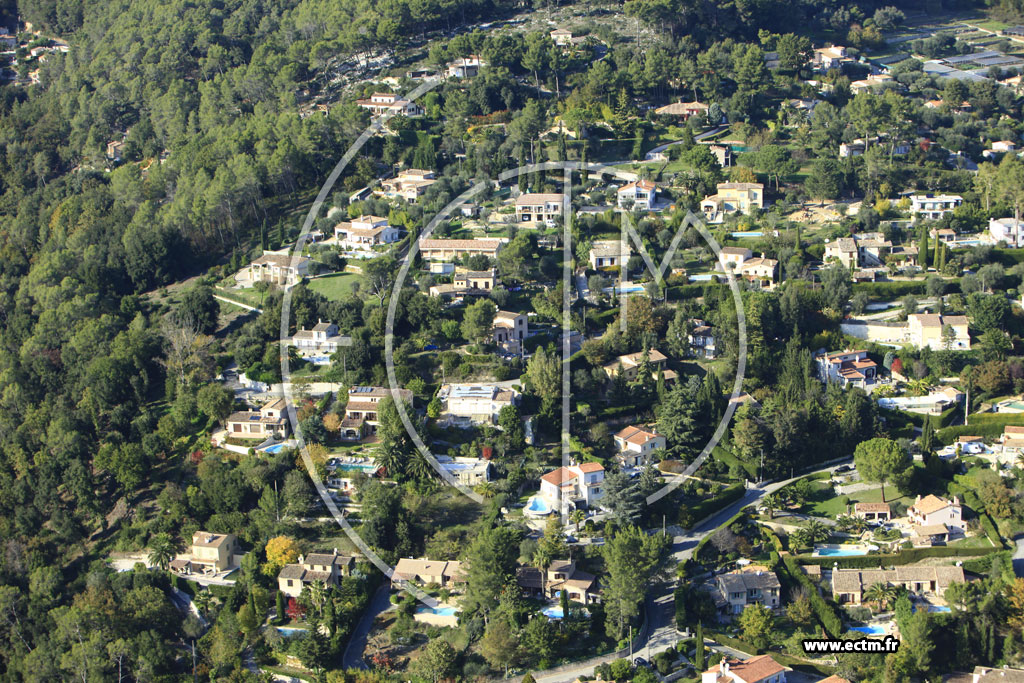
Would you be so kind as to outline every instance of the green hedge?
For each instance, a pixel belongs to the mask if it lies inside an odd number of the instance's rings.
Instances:
[[[745,492],[745,487],[743,483],[736,483],[725,488],[715,497],[701,502],[696,505],[684,507],[680,510],[679,519],[679,525],[688,529],[697,523],[742,498]]]
[[[948,445],[954,442],[958,436],[966,435],[979,436],[989,439],[995,439],[1002,435],[1004,427],[1008,425],[1024,426],[1024,414],[1002,413],[983,413],[970,415],[968,425],[959,425],[943,428],[936,432],[937,439],[944,445]]]
[[[1003,558],[1007,559],[1011,558],[1012,553],[1009,551],[998,551],[976,558],[964,561],[962,566],[964,571],[976,574],[986,574],[991,570],[993,562],[998,558]]]
[[[717,632],[709,632],[705,635],[709,638],[723,646],[746,653],[752,656],[760,655],[764,652],[752,644],[743,640]]]
[[[870,297],[890,300],[899,298],[908,294],[921,295],[926,295],[926,282],[922,281],[901,281],[881,282],[853,283],[852,288],[853,293],[866,292]]]
[[[915,548],[903,550],[895,553],[845,557],[817,557],[810,555],[797,556],[796,560],[801,564],[813,564],[829,567],[835,564],[840,568],[849,569],[876,568],[880,566],[900,565],[909,564],[928,558],[939,557],[973,557],[985,555],[1002,549],[999,548],[944,546],[932,548]]]
[[[667,299],[677,300],[675,299],[697,298],[705,295],[705,291],[712,291],[717,288],[726,288],[729,286],[724,283],[706,282],[683,285],[679,285],[667,287],[665,291]]]
[[[793,556],[786,556],[779,570],[784,573],[789,584],[798,583],[804,586],[818,621],[829,636],[835,639],[839,638],[842,632],[842,621],[833,605],[820,594],[818,586],[804,573],[797,563],[797,559]]]
[[[994,545],[996,549],[1002,549],[1006,547],[991,516],[987,513],[985,504],[981,500],[975,491],[969,489],[957,482],[950,482],[947,486],[947,493],[952,496],[960,496],[964,504],[978,515],[980,525],[988,538]]]

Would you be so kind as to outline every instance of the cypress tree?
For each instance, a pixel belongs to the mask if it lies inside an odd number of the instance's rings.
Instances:
[[[283,592],[279,591],[276,594],[276,605],[277,619],[279,623],[283,623],[285,619],[286,605]]]
[[[702,672],[705,668],[705,655],[703,629],[702,622],[699,622],[697,626],[696,635],[696,648],[694,658],[694,664],[697,672]]]

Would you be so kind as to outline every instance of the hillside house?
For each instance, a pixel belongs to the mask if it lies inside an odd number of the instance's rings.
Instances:
[[[395,566],[391,579],[391,586],[393,590],[401,590],[407,584],[411,583],[423,586],[434,585],[444,588],[449,588],[458,583],[465,583],[465,574],[459,561],[436,561],[425,558],[418,559],[406,558],[400,558]]]
[[[540,598],[548,600],[558,598],[560,591],[565,590],[569,600],[586,605],[599,602],[599,587],[595,576],[577,568],[573,559],[557,559],[550,564],[542,576],[540,569],[533,567],[518,567],[516,574],[516,582],[528,597]]]
[[[645,354],[641,352],[637,352],[620,356],[614,361],[604,366],[604,370],[610,379],[615,379],[621,367],[626,379],[631,382],[637,379],[640,366],[643,362]],[[667,362],[667,357],[656,349],[648,349],[646,356],[654,377],[656,378],[659,368],[665,369]],[[667,381],[668,375],[666,370],[665,375]]]
[[[684,120],[688,120],[695,116],[706,116],[709,109],[709,105],[697,101],[689,102],[684,102],[680,101],[660,107],[655,110],[655,114],[662,116],[668,116],[678,118]]]
[[[918,597],[935,596],[941,597],[952,583],[966,581],[962,567],[952,566],[936,566],[904,565],[889,569],[874,569],[868,570],[833,568],[832,573],[832,591],[834,599],[840,604],[860,605],[863,601],[863,594],[872,584],[879,583],[905,588]]]
[[[493,323],[492,338],[495,344],[509,353],[520,353],[522,349],[522,344],[529,335],[528,315],[522,313],[499,310],[495,315]]]
[[[613,436],[614,442],[618,450],[615,460],[621,467],[641,467],[652,463],[655,452],[666,449],[667,443],[666,438],[653,429],[632,425],[624,428]]]
[[[503,246],[504,240],[483,238],[475,239],[429,239],[419,238],[419,251],[425,261],[439,261],[443,262],[457,260],[467,256],[481,255],[496,259],[498,253]]]
[[[877,364],[869,358],[866,350],[845,350],[840,352],[822,353],[815,355],[814,360],[818,370],[818,377],[824,382],[837,382],[844,388],[850,384],[863,388],[874,383],[877,379],[878,373]]]
[[[721,223],[726,215],[730,213],[740,213],[749,214],[764,208],[763,195],[763,183],[718,183],[716,187],[716,194],[705,197],[700,204],[701,210],[708,223]]]
[[[240,554],[237,538],[234,534],[219,534],[203,531],[197,531],[193,534],[191,550],[188,555],[178,557],[171,561],[169,565],[170,571],[179,574],[199,574],[208,575],[229,571],[239,566]]]
[[[367,436],[374,435],[379,424],[378,411],[380,401],[386,397],[393,396],[391,388],[373,386],[351,386],[348,391],[348,399],[345,409],[345,417],[341,422],[340,435],[343,440],[352,441],[357,441]],[[398,389],[401,399],[410,404],[413,400],[413,395],[411,391],[404,389]]]
[[[617,207],[626,209],[651,210],[656,204],[657,187],[652,181],[641,179],[627,184],[617,190]]]
[[[597,240],[592,245],[589,255],[590,268],[596,270],[604,268],[618,268],[623,267],[627,264],[631,250],[628,243],[618,240]]]
[[[400,232],[397,228],[390,226],[387,218],[365,215],[354,219],[350,222],[341,222],[334,227],[334,235],[340,247],[347,250],[368,251],[375,247],[396,242],[400,236]]]
[[[524,193],[515,199],[516,220],[521,223],[537,222],[548,224],[562,217],[563,211],[563,195],[556,193]]]
[[[955,529],[964,532],[966,528],[966,524],[963,519],[963,507],[956,495],[951,500],[945,500],[934,495],[929,495],[923,498],[919,494],[914,504],[908,510],[908,517],[911,524],[928,527],[945,524],[950,530]]]
[[[746,281],[760,288],[769,289],[773,287],[777,280],[778,266],[778,261],[775,259],[766,258],[763,253],[760,257],[756,257],[745,260],[739,267],[737,274]]]
[[[716,340],[713,328],[702,321],[701,324],[696,325],[688,335],[688,339],[691,356],[711,360],[717,357],[717,353]]]
[[[519,395],[515,390],[492,384],[444,384],[437,395],[444,405],[443,413],[451,420],[481,424],[496,424],[499,413],[503,407],[518,404]]]
[[[463,79],[464,78],[472,78],[479,74],[480,69],[487,64],[477,55],[468,55],[448,63],[446,67],[445,74],[447,78]]]
[[[723,268],[727,270],[736,270],[745,261],[751,258],[753,254],[751,250],[746,248],[728,246],[720,249],[719,254],[719,261]]]
[[[775,573],[764,567],[749,567],[719,575],[716,579],[717,592],[716,603],[723,615],[730,616],[739,615],[748,605],[761,604],[777,613],[781,610],[781,584]]]
[[[392,93],[379,93],[372,93],[370,98],[357,100],[356,105],[368,110],[376,116],[385,115],[403,115],[407,117],[420,117],[426,112],[419,104]]]
[[[923,219],[936,220],[949,213],[962,204],[963,198],[959,195],[938,195],[926,194],[924,195],[914,195],[910,196],[911,206],[911,215],[914,222]]]
[[[431,185],[437,182],[435,171],[430,170],[409,168],[403,170],[394,178],[382,181],[381,186],[383,196],[390,198],[399,198],[409,203],[413,203],[419,199]]]
[[[264,254],[251,262],[249,266],[241,271],[236,278],[247,280],[251,283],[265,282],[282,286],[291,286],[296,284],[309,274],[310,259],[300,256],[292,257],[287,250],[277,251],[264,250]]]
[[[285,435],[288,430],[288,422],[285,414],[286,402],[283,397],[265,403],[259,410],[236,411],[226,418],[225,423],[228,438],[256,439],[264,440],[275,435]]]
[[[739,660],[727,657],[701,674],[701,683],[786,683],[786,672],[792,670],[779,664],[769,655],[765,654],[744,660]]]
[[[317,324],[311,329],[300,329],[293,335],[292,343],[302,355],[329,355],[335,353],[338,349],[348,338],[340,336],[337,324],[327,323],[319,319]]]
[[[1009,248],[1020,248],[1024,247],[1024,225],[1011,217],[1010,218],[989,219],[989,233],[993,241],[997,243],[1001,241],[1005,242]]]
[[[577,465],[563,466],[546,474],[541,477],[540,494],[553,509],[571,509],[576,506],[589,507],[596,505],[603,496],[604,467],[598,463],[586,462]]]
[[[352,557],[340,554],[336,548],[332,553],[311,553],[305,556],[299,555],[297,563],[284,565],[278,573],[278,586],[280,591],[290,597],[299,597],[304,587],[318,581],[328,586],[338,586],[342,577],[350,576],[356,560]]]
[[[937,314],[913,314],[908,316],[907,323],[908,342],[919,348],[927,347],[933,350],[970,350],[970,339],[968,329],[968,318],[962,315],[950,316],[945,316]]]

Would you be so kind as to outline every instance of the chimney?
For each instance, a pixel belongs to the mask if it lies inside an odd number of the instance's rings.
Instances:
[[[723,676],[727,676],[729,672],[729,663],[727,659],[723,659],[720,666],[720,671]]]

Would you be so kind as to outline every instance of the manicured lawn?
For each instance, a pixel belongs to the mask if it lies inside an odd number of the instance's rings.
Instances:
[[[321,294],[329,300],[334,301],[342,300],[348,297],[352,293],[353,284],[359,280],[360,276],[354,273],[336,273],[314,278],[309,280],[309,288],[314,291]]]
[[[716,446],[713,451],[714,458],[727,466],[731,469],[735,464],[745,471],[749,479],[756,480],[757,476],[757,463],[746,463],[742,461],[733,454],[720,446]]]
[[[859,502],[882,502],[881,488],[874,488],[842,495],[834,495],[831,487],[827,481],[817,481],[812,483],[812,492],[808,499],[808,514],[834,519],[838,515],[847,513],[844,498],[848,498],[851,504]],[[914,502],[912,497],[901,497],[895,486],[890,485],[886,487],[886,503],[900,502],[908,506]]]
[[[265,295],[252,288],[239,288],[223,289],[218,287],[214,290],[216,295],[244,304],[255,307],[260,308]]]

